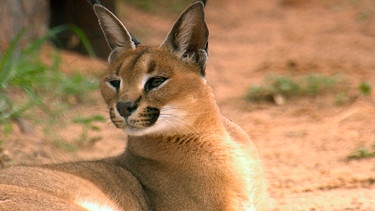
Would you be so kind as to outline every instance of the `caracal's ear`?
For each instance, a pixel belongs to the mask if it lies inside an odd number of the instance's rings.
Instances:
[[[168,48],[181,59],[187,62],[194,63],[198,65],[201,71],[201,75],[204,76],[205,74],[205,68],[208,57],[208,29],[205,20],[204,4],[200,1],[198,1],[189,6],[179,17],[170,31],[162,45]]]
[[[94,4],[93,7],[95,13],[98,18],[99,24],[102,30],[108,44],[112,51],[111,52],[108,58],[108,62],[111,64],[122,51],[131,49],[132,50],[136,48],[139,43],[129,32],[126,28],[121,22],[113,13],[103,6],[98,4]]]

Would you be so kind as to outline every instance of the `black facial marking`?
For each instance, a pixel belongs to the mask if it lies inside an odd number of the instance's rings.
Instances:
[[[132,63],[130,67],[130,69],[133,69],[137,63],[140,58],[147,52],[150,50],[147,48],[144,49],[137,55],[136,56]]]
[[[109,114],[110,112],[110,118],[113,124],[118,128],[120,128],[123,123],[121,120],[116,120],[116,115],[113,108],[110,108]]]
[[[148,127],[153,125],[158,119],[160,114],[160,110],[158,108],[148,107],[147,107],[144,112],[144,114],[146,118],[145,120],[146,120],[143,125]]]
[[[115,67],[115,74],[118,75],[121,68],[123,64],[123,63],[124,62],[120,63]]]
[[[148,68],[147,73],[149,74],[155,71],[156,69],[156,62],[155,61],[151,61]]]
[[[116,117],[115,113],[113,108],[110,108],[110,118],[112,119]]]

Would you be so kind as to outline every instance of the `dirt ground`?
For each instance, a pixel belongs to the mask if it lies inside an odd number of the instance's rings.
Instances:
[[[348,161],[346,157],[361,147],[371,148],[375,141],[375,92],[368,96],[361,95],[357,87],[361,82],[366,81],[375,86],[375,2],[371,0],[270,0],[266,1],[246,0],[211,0],[207,6],[207,20],[210,31],[210,55],[207,70],[207,79],[213,87],[223,114],[239,124],[251,137],[258,149],[263,161],[274,210],[375,210],[375,158]],[[49,139],[36,127],[34,136],[25,135],[16,130],[3,145],[3,158],[7,156],[7,165],[23,163],[46,163],[82,159],[90,159],[118,154],[123,150],[125,143],[125,135],[108,122],[100,124],[101,131],[89,135],[102,137],[101,140],[76,152],[67,152],[49,143]],[[278,106],[271,102],[252,102],[245,99],[246,93],[251,84],[260,84],[266,76],[272,73],[295,76],[317,73],[328,75],[341,74],[350,81],[350,100],[342,105],[337,106],[332,95],[321,95],[314,97],[299,97],[288,99],[284,105]],[[135,35],[139,34],[142,42],[156,44],[162,41],[172,24],[175,18],[144,13],[131,7],[121,10],[120,17]],[[92,60],[66,51],[63,55],[64,63],[63,70],[77,69],[84,71],[105,69],[105,62]],[[104,104],[97,91],[95,103],[79,105],[68,113],[67,117],[77,113],[90,115],[98,113],[107,116]],[[81,128],[73,124],[54,130],[68,140],[78,135]]]

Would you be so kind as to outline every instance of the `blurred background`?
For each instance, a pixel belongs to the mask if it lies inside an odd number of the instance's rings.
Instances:
[[[101,58],[107,58],[109,51],[103,37],[95,15],[90,4],[85,0],[65,0],[61,1],[45,0],[27,1],[23,0],[17,1],[7,0],[3,0],[1,8],[2,14],[0,25],[2,29],[1,36],[1,51],[5,51],[11,41],[21,30],[25,30],[22,36],[21,43],[25,43],[30,42],[45,35],[47,31],[59,26],[66,25],[77,26],[84,33],[92,47],[96,55]],[[101,4],[105,6],[116,14],[117,11],[123,11],[122,6],[126,4],[132,5],[147,12],[158,12],[159,14],[174,13],[181,11],[193,1],[183,0],[174,0],[170,1],[162,0],[157,1],[147,0],[135,1],[137,0],[125,0],[121,1],[107,0],[101,0]],[[74,30],[64,30],[61,32],[57,33],[52,40],[55,46],[59,48],[67,49],[79,52],[83,54],[88,54],[87,49]]]

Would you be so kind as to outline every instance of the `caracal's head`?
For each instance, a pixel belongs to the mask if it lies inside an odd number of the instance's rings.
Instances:
[[[116,127],[124,129],[129,135],[136,136],[157,133],[169,134],[191,132],[195,130],[194,124],[199,118],[199,114],[207,112],[211,90],[207,85],[204,77],[205,73],[205,67],[208,56],[207,52],[208,40],[208,30],[205,22],[204,5],[200,2],[196,2],[187,8],[179,17],[164,41],[160,46],[146,46],[139,43],[128,31],[115,15],[101,5],[95,4],[94,9],[105,37],[112,51],[108,59],[109,67],[101,81],[101,91],[105,101],[109,107],[111,120]]]

